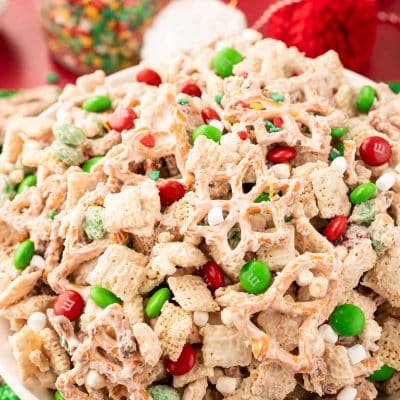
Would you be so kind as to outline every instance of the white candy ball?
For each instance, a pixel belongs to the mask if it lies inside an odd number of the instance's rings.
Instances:
[[[216,386],[216,388],[220,393],[225,394],[229,394],[233,393],[236,389],[237,383],[237,379],[232,377],[224,376],[222,376],[217,379]]]
[[[342,174],[346,172],[347,167],[347,162],[345,158],[343,157],[337,157],[331,162],[330,167],[339,170]]]
[[[305,270],[305,271],[300,272],[296,280],[296,283],[300,286],[306,286],[310,284],[313,281],[314,277],[313,273],[309,270]]]
[[[220,207],[215,207],[211,209],[210,210],[208,214],[208,224],[211,226],[219,225],[220,224],[224,221],[223,212],[222,208]]]
[[[96,390],[98,390],[102,388],[106,385],[106,382],[104,378],[97,372],[93,370],[90,370],[87,375],[85,381],[86,385]]]
[[[226,149],[227,151],[236,152],[239,144],[239,140],[238,136],[232,133],[227,133],[221,137],[220,144],[224,149],[225,150]]]
[[[27,324],[30,329],[36,332],[38,332],[45,328],[47,324],[47,318],[45,314],[41,312],[33,312],[29,317],[27,321]]]
[[[209,317],[209,315],[207,312],[199,311],[195,311],[193,314],[193,320],[196,326],[202,327],[206,325],[208,321]]]
[[[391,189],[395,182],[395,178],[394,174],[390,173],[385,173],[379,177],[376,182],[376,184],[377,188],[381,191],[386,191]]]

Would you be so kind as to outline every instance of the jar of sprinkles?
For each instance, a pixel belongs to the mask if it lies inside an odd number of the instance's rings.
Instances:
[[[160,9],[169,1],[166,0],[42,0],[41,5],[41,13],[43,26],[47,37],[50,51],[53,57],[61,64],[70,70],[78,74],[87,73],[101,68],[108,73],[127,67],[137,62],[144,32]]]

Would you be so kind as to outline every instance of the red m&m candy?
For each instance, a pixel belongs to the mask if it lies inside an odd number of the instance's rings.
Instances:
[[[158,86],[162,83],[161,78],[159,74],[155,71],[151,69],[143,69],[138,72],[136,76],[136,80],[139,82],[145,83],[149,85],[156,86]]]
[[[360,155],[363,160],[367,165],[374,166],[379,166],[384,164],[388,162],[391,156],[391,147],[388,141],[382,137],[376,136],[372,136],[365,139],[361,144],[359,149]]]
[[[222,269],[214,262],[208,261],[204,266],[202,270],[202,275],[203,279],[212,290],[215,290],[221,287],[225,286],[224,275]]]
[[[115,130],[120,132],[126,129],[131,129],[134,125],[134,121],[137,117],[135,111],[131,108],[127,108],[125,109],[121,109],[117,110],[110,116],[108,121],[111,128]]]
[[[216,111],[210,107],[206,107],[202,110],[201,114],[204,121],[204,122],[208,124],[211,120],[220,120],[220,117]]]
[[[342,215],[343,216],[338,216],[332,219],[326,226],[324,230],[324,234],[328,240],[332,242],[333,241],[337,240],[346,230],[347,226],[347,219],[346,217]]]
[[[80,317],[83,312],[85,304],[83,299],[79,293],[73,290],[67,290],[59,295],[55,300],[53,306],[54,311],[56,315],[63,315],[71,321],[75,321]]]
[[[184,186],[180,183],[176,181],[168,181],[158,186],[161,204],[164,206],[168,206],[180,199],[184,196],[186,191]]]
[[[196,362],[196,354],[193,348],[189,344],[185,344],[179,357],[177,361],[173,361],[168,358],[164,359],[164,365],[166,369],[171,375],[178,376],[183,375],[189,372],[194,366]]]
[[[282,147],[277,147],[273,149],[268,152],[267,157],[268,161],[272,162],[273,163],[283,163],[291,160],[295,158],[297,154],[296,150],[294,148],[287,146],[280,146]]]
[[[191,82],[186,82],[182,87],[180,91],[182,91],[181,92],[193,97],[201,97],[202,93],[200,88],[195,83]]]

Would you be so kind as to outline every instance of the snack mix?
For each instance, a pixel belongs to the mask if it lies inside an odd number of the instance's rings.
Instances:
[[[390,394],[400,390],[400,207],[400,99],[385,83],[354,87],[333,50],[313,60],[278,41],[263,38],[256,32],[248,29],[238,36],[180,55],[165,65],[141,64],[133,68],[130,82],[112,84],[100,70],[63,89],[55,115],[15,119],[6,128],[0,163],[1,179],[0,237],[1,243],[0,316],[10,321],[10,340],[22,381],[36,380],[54,392],[55,399],[176,400],[273,400],[317,398],[347,400],[372,400],[381,392]]]

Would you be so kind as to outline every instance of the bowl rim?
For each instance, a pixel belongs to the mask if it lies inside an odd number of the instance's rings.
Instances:
[[[9,323],[4,319],[0,317],[0,339],[3,338],[2,348],[0,354],[0,374],[17,395],[23,400],[52,400],[53,396],[49,390],[38,387],[37,382],[26,384],[22,383],[19,376],[18,370],[11,348],[9,338]],[[106,82],[111,85],[115,85],[128,82],[133,79],[134,73],[137,69],[137,66],[133,66],[112,74],[106,77]],[[374,85],[376,83],[368,78],[351,70],[345,69],[345,77],[350,84],[356,88],[368,84]],[[57,102],[39,115],[39,117],[44,118],[49,117],[56,113],[60,103]]]

